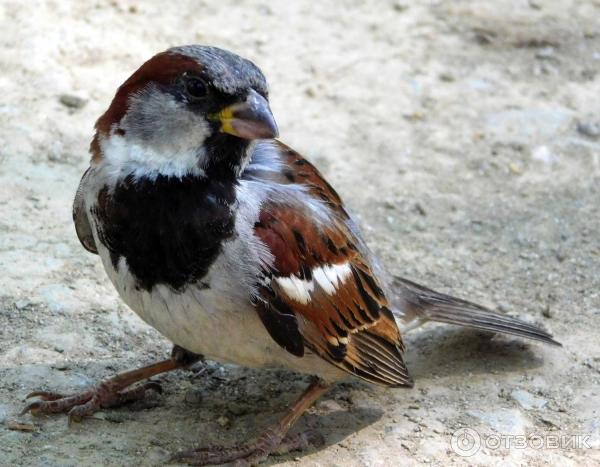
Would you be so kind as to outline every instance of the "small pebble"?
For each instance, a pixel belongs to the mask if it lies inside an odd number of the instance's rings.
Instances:
[[[536,0],[529,0],[529,4],[530,8],[537,10],[541,10],[542,8],[542,4]]]
[[[30,301],[25,299],[20,299],[22,300],[17,300],[15,303],[16,308],[19,310],[23,310],[28,307],[31,303]]]
[[[583,135],[592,138],[596,138],[600,137],[600,124],[593,122],[578,122],[576,127],[578,132]]]
[[[34,432],[38,429],[34,426],[35,425],[16,422],[10,422],[7,424],[7,428],[12,431],[30,432]]]
[[[58,362],[55,364],[51,365],[51,369],[52,368],[59,371],[66,371],[70,369],[70,367],[68,363],[66,362]]]
[[[83,108],[87,104],[87,100],[81,97],[75,95],[69,94],[60,94],[59,99],[60,103],[69,108],[78,109]]]
[[[414,207],[417,213],[421,215],[421,216],[425,216],[427,215],[427,211],[425,209],[421,204],[417,202]]]
[[[450,73],[446,72],[444,72],[439,75],[439,79],[442,81],[447,82],[453,82],[455,81],[455,77]]]
[[[509,162],[508,167],[511,172],[516,175],[519,175],[523,173],[522,169],[521,168],[517,163],[513,162]]]
[[[396,1],[393,5],[393,9],[398,12],[400,12],[405,11],[408,7],[408,3],[404,1]]]
[[[542,409],[547,405],[548,401],[544,398],[538,397],[524,390],[516,389],[511,392],[511,398],[517,402],[522,407],[527,410],[536,409]]]
[[[549,46],[550,47],[545,47],[538,50],[535,55],[538,58],[547,59],[545,58],[550,58],[554,56],[554,48]]]
[[[313,97],[313,98],[317,96],[317,94],[314,88],[310,87],[309,87],[305,89],[305,95],[309,97]]]
[[[542,315],[547,318],[551,318],[553,317],[553,313],[549,305],[550,304],[544,304],[542,307]]]

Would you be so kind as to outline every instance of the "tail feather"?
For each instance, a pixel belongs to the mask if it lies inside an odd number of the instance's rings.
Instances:
[[[554,339],[552,335],[538,327],[515,318],[497,313],[474,303],[437,292],[405,279],[396,277],[395,282],[400,288],[398,295],[402,302],[400,319],[410,327],[415,320],[419,322],[432,321],[458,325],[478,329],[509,334],[536,340],[558,346],[562,345]]]

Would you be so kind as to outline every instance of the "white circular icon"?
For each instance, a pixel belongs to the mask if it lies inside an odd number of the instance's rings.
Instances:
[[[457,430],[452,434],[451,443],[452,450],[457,454],[463,457],[468,457],[472,456],[477,452],[478,452],[481,446],[481,439],[478,432],[470,428],[462,428]]]

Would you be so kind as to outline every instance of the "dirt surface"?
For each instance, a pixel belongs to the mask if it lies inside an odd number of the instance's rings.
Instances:
[[[303,417],[297,428],[319,429],[326,438],[325,447],[268,461],[282,465],[333,466],[446,464],[511,465],[600,465],[600,97],[600,2],[571,0],[282,2],[192,1],[175,2],[2,1],[0,2],[0,343],[0,465],[162,465],[174,450],[217,442],[232,443],[254,436],[278,415],[304,386],[308,378],[281,371],[258,372],[209,362],[162,377],[164,394],[125,408],[104,411],[70,428],[64,416],[37,418],[18,414],[29,391],[41,388],[71,392],[120,371],[164,358],[171,346],[120,302],[96,256],[84,252],[75,235],[70,210],[77,183],[88,162],[87,148],[95,119],[105,110],[117,86],[148,57],[172,45],[199,43],[221,46],[253,59],[270,80],[273,111],[280,125],[281,139],[314,161],[358,215],[369,242],[391,272],[544,325],[565,345],[557,348],[433,324],[408,335],[408,363],[417,384],[413,390],[385,390],[353,381],[339,385]],[[451,447],[451,435],[464,426],[479,432],[483,447],[471,457],[460,457]],[[550,442],[549,435],[589,435],[580,448]],[[512,436],[534,433],[543,439],[524,448],[505,444]],[[501,447],[489,440],[502,437]]]

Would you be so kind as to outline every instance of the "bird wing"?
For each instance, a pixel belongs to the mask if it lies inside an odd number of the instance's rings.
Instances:
[[[85,207],[84,200],[84,194],[85,186],[90,169],[89,167],[82,177],[75,196],[72,215],[77,235],[84,248],[91,253],[98,254],[98,252],[93,235],[92,230]]]
[[[336,366],[354,375],[374,383],[390,386],[411,386],[412,382],[403,359],[404,347],[401,335],[381,286],[360,246],[363,242],[358,238],[338,195],[309,162],[280,142],[275,148],[282,165],[271,183],[301,185],[303,195],[322,202],[329,214],[326,223],[307,206],[280,198],[268,199],[262,204],[258,220],[254,226],[254,233],[268,248],[273,257],[272,264],[264,265],[258,291],[257,310],[263,323],[275,341],[294,355],[302,356],[306,347]]]

